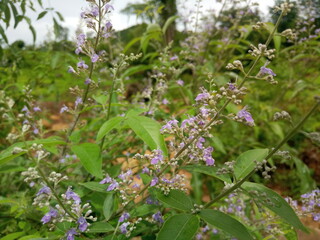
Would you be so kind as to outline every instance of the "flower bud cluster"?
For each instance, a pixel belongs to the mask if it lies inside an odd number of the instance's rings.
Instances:
[[[253,30],[259,30],[263,28],[264,28],[265,24],[262,22],[257,22],[256,24],[252,26]]]
[[[242,102],[241,97],[246,94],[247,88],[243,87],[242,86],[239,90],[236,85],[232,83],[228,83],[228,87],[222,87],[219,89],[221,93],[221,95],[226,97],[227,99],[232,101],[236,104],[240,104]]]
[[[250,46],[252,50],[249,50],[249,52],[252,56],[256,57],[260,56],[264,56],[271,60],[272,59],[276,56],[274,54],[276,50],[274,49],[270,49],[268,50],[266,45],[262,44],[258,44],[258,48],[251,44]]]
[[[269,167],[267,164],[267,160],[264,159],[262,162],[253,161],[257,164],[256,165],[255,169],[258,170],[262,171],[262,176],[266,179],[271,179],[271,175],[268,173],[274,172],[276,170],[276,166]]]
[[[281,3],[280,6],[276,6],[274,9],[274,12],[282,11],[284,16],[288,14],[294,6],[294,4],[289,2],[283,2],[285,3]]]
[[[280,111],[282,112],[276,112],[273,117],[273,121],[276,121],[283,120],[291,122],[292,121],[291,117],[289,113],[285,111]]]
[[[244,71],[242,63],[240,60],[236,60],[232,63],[228,63],[226,67],[226,69],[231,70],[240,70],[242,72]]]

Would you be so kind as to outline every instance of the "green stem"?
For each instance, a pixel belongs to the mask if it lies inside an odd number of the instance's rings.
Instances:
[[[317,102],[298,124],[293,128],[291,130],[281,142],[274,148],[272,150],[266,157],[265,160],[268,160],[291,138],[307,120],[316,110],[319,106],[320,105],[320,101],[316,100]],[[255,169],[254,169],[242,179],[238,182],[236,183],[230,188],[226,190],[220,194],[212,200],[203,206],[206,208],[210,207],[212,204],[218,201],[232,192],[238,188],[253,175],[256,171]]]

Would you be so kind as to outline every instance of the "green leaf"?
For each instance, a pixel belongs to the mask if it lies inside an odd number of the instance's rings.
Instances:
[[[113,129],[120,125],[120,124],[124,118],[124,117],[119,116],[110,119],[103,124],[99,130],[97,135],[97,139],[95,140],[99,141],[100,140]]]
[[[165,23],[162,29],[163,34],[165,34],[169,26],[178,18],[180,17],[178,16],[172,16],[168,18]]]
[[[130,76],[137,73],[144,72],[146,70],[152,69],[154,67],[151,65],[137,65],[139,66],[134,66],[129,68],[123,73],[121,77],[124,78],[128,76]]]
[[[249,192],[252,191],[256,191],[260,195],[266,195],[267,199],[261,199],[261,196],[255,199],[268,208],[276,214],[281,217],[294,227],[303,231],[307,232],[307,230],[301,222],[300,220],[294,211],[291,207],[280,195],[268,188],[262,185],[256,183],[246,182],[242,185],[242,189],[243,188]]]
[[[37,20],[38,20],[44,17],[48,12],[49,11],[44,11],[42,12],[38,15]]]
[[[84,183],[79,183],[79,185],[84,186],[84,187],[93,191],[106,193],[106,188],[104,184],[100,184],[99,182],[86,182]]]
[[[133,217],[141,217],[149,214],[153,212],[157,209],[158,209],[158,206],[157,206],[153,204],[144,204],[146,205],[139,206],[135,208],[130,212],[130,216]]]
[[[255,167],[256,165],[255,161],[257,162],[261,162],[268,154],[269,149],[253,149],[255,150],[250,150],[243,153],[236,159],[236,163],[234,167],[234,172],[237,179],[241,179],[251,172]]]
[[[92,224],[91,224],[89,228],[89,233],[104,233],[114,231],[114,227],[110,224],[106,222],[97,222]]]
[[[103,208],[103,213],[106,221],[108,221],[112,215],[113,214],[114,206],[114,197],[113,193],[108,193],[104,201]]]
[[[186,170],[190,172],[195,172],[202,173],[208,175],[225,182],[230,183],[232,182],[229,176],[227,175],[218,174],[216,173],[218,169],[218,168],[210,166],[192,165],[186,165],[188,166],[181,167],[181,168]]]
[[[228,233],[240,240],[248,240],[253,239],[252,237],[245,226],[241,223],[235,219],[228,215],[222,212],[215,210],[209,209],[205,209],[200,211],[199,216],[205,221],[209,224],[210,224]]]
[[[217,137],[216,136],[212,136],[211,139],[213,142],[213,144],[214,148],[221,152],[221,153],[226,154],[226,150],[225,150],[223,142]]]
[[[0,240],[14,240],[21,236],[25,235],[25,232],[14,232],[16,233],[11,233],[6,235],[6,236],[1,238]]]
[[[126,122],[135,133],[140,138],[153,150],[154,149],[161,149],[164,155],[168,154],[166,146],[164,140],[163,136],[160,133],[160,129],[161,127],[159,123],[154,120],[153,119],[142,116],[130,116],[126,121]]]
[[[82,143],[84,144],[76,145],[71,147],[72,151],[78,156],[84,168],[90,173],[94,176],[99,177],[97,178],[102,178],[102,160],[100,154],[100,148],[97,144],[91,143]]]
[[[8,43],[8,40],[3,28],[2,27],[0,24],[0,34],[6,43]]]
[[[197,231],[199,226],[199,221],[198,217],[195,216],[190,214],[179,214],[173,216],[166,220],[157,237],[157,240],[186,240],[193,239],[193,237]]]
[[[192,209],[193,209],[193,203],[190,197],[183,192],[179,190],[171,190],[169,194],[167,195],[164,194],[160,191],[157,192],[157,199],[164,203],[168,204],[171,207],[184,211],[188,211]]]

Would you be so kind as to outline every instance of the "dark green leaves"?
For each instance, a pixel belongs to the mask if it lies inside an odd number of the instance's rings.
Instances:
[[[262,204],[281,217],[294,227],[300,229],[304,231],[308,231],[306,229],[294,211],[286,201],[279,195],[277,193],[266,187],[257,183],[245,182],[242,186],[243,188],[249,192],[252,191],[256,191],[259,195],[263,195],[267,197],[263,197],[263,198],[259,196],[255,199],[258,201]]]
[[[216,210],[207,209],[203,209],[199,214],[201,218],[209,224],[210,224],[230,234],[240,240],[249,240],[253,239],[244,225],[239,222],[235,219],[226,214]]]
[[[227,175],[217,174],[217,168],[215,167],[210,166],[192,165],[187,165],[189,166],[185,166],[181,168],[191,172],[196,172],[205,174],[213,177],[225,182],[230,183],[231,183],[231,180],[229,176]]]
[[[188,196],[183,192],[179,190],[171,190],[169,194],[168,195],[164,195],[161,191],[157,192],[157,198],[162,202],[167,204],[171,207],[184,211],[188,211],[192,209],[193,207],[193,203],[190,197]]]
[[[241,179],[250,173],[255,167],[256,166],[255,161],[257,162],[261,162],[266,157],[268,153],[268,149],[253,149],[255,150],[250,150],[243,153],[237,158],[236,163],[234,167],[234,173],[237,179]]]
[[[167,155],[167,149],[164,140],[163,136],[160,133],[160,124],[154,120],[143,116],[138,116],[134,115],[129,117],[126,121],[126,122],[135,133],[140,138],[152,149],[161,149],[164,155]]]
[[[71,147],[72,151],[78,156],[83,166],[88,172],[97,177],[102,178],[102,160],[100,156],[100,149],[98,145],[97,144],[89,143],[82,143],[84,144],[76,145]]]
[[[108,223],[106,222],[95,222],[97,223],[92,223],[92,224],[89,229],[89,232],[92,233],[104,233],[114,231],[114,227]]]
[[[157,237],[157,240],[187,240],[192,239],[196,232],[199,226],[199,219],[195,215],[187,214],[180,214],[171,217],[167,219],[160,231]]]

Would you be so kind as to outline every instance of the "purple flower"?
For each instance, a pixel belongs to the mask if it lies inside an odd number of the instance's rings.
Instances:
[[[142,168],[142,173],[147,174],[151,173],[150,172],[149,167],[148,169],[145,165],[143,169]]]
[[[234,84],[230,83],[228,83],[228,86],[229,90],[233,91],[236,90],[236,86]]]
[[[77,46],[79,47],[84,44],[86,39],[86,35],[83,33],[82,33],[78,35],[77,40]]]
[[[180,79],[181,80],[177,80],[176,83],[181,86],[185,85],[184,84],[184,81]]]
[[[212,157],[213,147],[209,147],[205,149],[204,148],[203,154],[203,158],[205,161],[207,166],[211,166],[214,165],[215,160]]]
[[[120,225],[120,230],[122,234],[126,234],[128,232],[127,227],[128,226],[130,225],[130,222],[126,222]]]
[[[156,185],[157,184],[159,180],[158,177],[154,177],[151,181],[150,185],[151,187]]]
[[[81,203],[81,199],[80,199],[79,195],[74,192],[73,192],[71,187],[69,187],[65,194],[66,195],[66,199],[68,200],[73,199],[73,200],[76,204],[80,204]]]
[[[153,220],[160,223],[163,223],[165,221],[163,219],[160,211],[158,211],[158,212],[152,215]]]
[[[209,98],[210,98],[210,94],[208,92],[205,92],[198,94],[195,100],[196,101],[200,101],[205,100]]]
[[[50,209],[50,211],[42,217],[41,221],[44,225],[45,224],[51,221],[51,219],[56,217],[58,216],[58,212],[54,209]]]
[[[103,35],[104,38],[108,38],[111,37],[111,33],[108,32]]]
[[[75,102],[75,107],[76,107],[81,104],[83,103],[82,98],[81,97],[77,97],[77,98]]]
[[[97,7],[93,7],[91,11],[91,14],[95,17],[99,15],[99,8]]]
[[[120,216],[119,221],[119,222],[123,222],[128,219],[130,218],[130,214],[126,212],[125,212]]]
[[[88,224],[85,218],[84,217],[80,217],[78,220],[79,227],[78,225],[78,227],[81,232],[87,231],[86,230],[88,226]]]
[[[79,63],[78,61],[77,67],[79,68],[88,69],[88,65],[87,64],[86,65],[84,61],[80,61]]]
[[[108,12],[110,10],[114,10],[114,7],[112,5],[108,4],[106,4],[105,7],[105,11]]]
[[[170,58],[170,61],[173,61],[178,59],[178,56],[174,55],[174,56]]]
[[[170,120],[159,130],[162,132],[167,129],[168,130],[172,130],[173,127],[177,127],[178,125],[177,126],[178,121],[174,119],[175,120]]]
[[[39,133],[39,129],[35,127],[34,128],[33,133],[36,135],[40,134]]]
[[[165,97],[162,102],[162,104],[166,105],[170,103],[169,102]]]
[[[68,240],[74,240],[74,235],[78,235],[78,234],[74,228],[71,228],[67,233],[66,235],[67,239]]]
[[[98,61],[99,59],[99,55],[98,55],[95,53],[94,53],[91,58],[91,62],[94,63]]]
[[[112,180],[112,178],[107,174],[105,178],[99,182],[99,184],[103,184],[110,183]]]
[[[109,21],[108,21],[105,26],[108,31],[110,31],[112,28],[112,23]]]
[[[62,114],[64,112],[69,110],[67,106],[66,105],[62,105],[64,106],[60,109],[60,114]]]
[[[78,56],[82,51],[82,48],[81,47],[77,47],[75,51],[75,52]]]
[[[47,186],[45,186],[41,188],[36,195],[37,196],[42,195],[40,194],[45,194],[49,195],[51,193],[51,189]]]
[[[244,108],[237,113],[237,116],[242,119],[244,119],[247,121],[245,122],[254,123],[254,119],[253,119],[251,114],[247,111],[247,106],[244,107]]]
[[[25,113],[29,112],[29,110],[27,106],[24,106],[21,111],[22,112],[27,112]]]
[[[87,85],[91,83],[93,81],[89,78],[88,77],[85,81],[86,86]]]
[[[271,70],[273,69],[267,68],[263,66],[263,67],[260,68],[260,73],[264,75],[269,75],[276,76],[276,74]]]
[[[40,112],[41,110],[39,106],[37,106],[33,108],[33,111],[36,112]]]
[[[119,183],[117,181],[113,180],[109,186],[108,185],[107,191],[111,191],[119,187]]]
[[[69,66],[68,71],[70,73],[76,73],[76,72],[73,67]]]
[[[158,164],[160,160],[161,163],[163,160],[163,155],[162,150],[158,149],[156,151],[155,149],[155,154],[153,158],[151,160],[151,164]]]
[[[202,149],[203,149],[203,144],[205,141],[206,140],[202,137],[200,137],[197,142],[196,145],[197,148]]]

